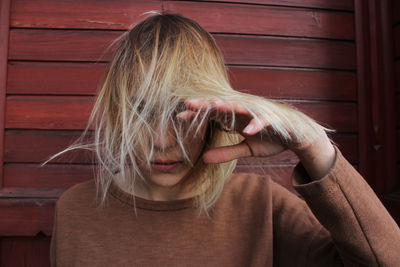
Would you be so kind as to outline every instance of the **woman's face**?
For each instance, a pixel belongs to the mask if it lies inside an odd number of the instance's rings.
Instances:
[[[155,200],[163,200],[174,199],[174,195],[178,192],[180,183],[186,175],[188,175],[192,168],[191,164],[185,160],[185,158],[177,142],[172,126],[166,134],[158,130],[154,143],[154,155],[151,160],[151,165],[150,169],[146,164],[140,164],[139,168],[140,168],[147,182],[136,185],[138,196],[139,196]],[[204,139],[207,126],[205,123],[195,135],[196,127],[187,134],[188,138],[184,139],[184,143],[188,157],[193,164],[202,159],[200,158],[204,145]]]

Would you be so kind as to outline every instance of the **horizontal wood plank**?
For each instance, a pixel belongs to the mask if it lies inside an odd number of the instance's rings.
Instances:
[[[269,6],[265,7],[257,5],[242,5],[238,4],[191,2],[173,1],[168,1],[163,4],[165,9],[182,14],[196,21],[209,32],[276,35],[287,36],[325,38],[337,39],[354,40],[354,18],[352,13],[344,12],[334,12],[294,8],[273,7]]]
[[[12,128],[19,129],[60,129],[79,130],[85,128],[93,105],[93,97],[31,97],[9,96],[6,102],[6,120],[5,127],[8,129]],[[357,132],[357,105],[353,103],[339,102],[299,102],[291,101],[289,104],[307,114],[319,122],[340,132]]]
[[[357,123],[358,117],[357,105],[353,103],[331,102],[294,102],[291,104],[326,127],[334,129],[339,132],[353,133],[358,131],[358,127]]]
[[[356,76],[354,72],[287,68],[274,68],[243,66],[228,66],[232,85],[236,90],[272,98],[312,99],[356,101]],[[7,94],[37,94],[60,95],[95,95],[102,76],[106,66],[105,63],[75,63],[65,62],[61,63],[51,62],[14,62],[9,63],[8,67]]]
[[[11,8],[11,27],[40,28],[77,28],[100,29],[126,29],[135,24],[147,16],[142,13],[154,10],[161,11],[161,1],[125,0],[114,1],[110,0],[99,1],[95,0],[64,1],[40,0],[33,1],[27,0],[13,0]]]
[[[93,99],[90,97],[8,97],[6,103],[6,117],[5,128],[19,128],[42,129],[83,129],[85,128],[91,111],[93,107]]]
[[[8,67],[7,94],[37,94],[60,95],[92,95],[96,94],[98,86],[106,66],[106,63],[80,63],[28,62],[9,62]]]
[[[4,162],[9,163],[42,163],[51,155],[58,153],[67,147],[74,140],[79,136],[79,132],[57,131],[11,130],[7,130],[5,136],[5,145]],[[352,135],[334,134],[333,139],[338,145],[343,154],[351,163],[358,163],[358,139],[357,135]],[[57,167],[59,163],[70,164],[93,164],[94,155],[86,150],[77,150],[74,152],[68,152],[50,162],[58,164],[47,165],[53,169],[62,167]],[[274,157],[255,159],[241,159],[238,164],[240,165],[257,164],[268,164],[272,165],[283,164],[295,165],[298,161],[297,157],[292,153],[288,151]],[[10,168],[6,164],[5,168],[5,172],[18,171],[20,170]],[[31,168],[37,168],[36,172],[40,172],[47,166],[40,168],[37,164]],[[62,172],[67,172],[71,169],[62,169]],[[30,172],[34,171],[27,171],[26,173]]]
[[[51,156],[65,149],[75,141],[79,137],[82,132],[74,131],[43,131],[21,130],[7,130],[5,133],[5,139],[4,162],[8,163],[13,162],[24,163],[43,163]],[[93,154],[87,150],[76,150],[67,152],[52,160],[51,163],[71,163],[92,164]]]
[[[107,49],[115,39],[119,37],[124,32],[116,31],[85,31],[63,30],[44,30],[12,29],[10,32],[9,60],[20,60],[71,61],[109,61],[112,52],[111,49]]]
[[[220,32],[235,33],[281,35],[305,37],[313,37],[354,40],[354,20],[353,13],[324,11],[318,10],[268,6],[221,3],[167,1],[163,3],[164,9],[182,14],[198,22],[209,32]],[[91,0],[79,1],[79,6],[73,1],[56,1],[43,0],[37,1],[17,0],[13,2],[11,13],[11,26],[16,28],[20,27],[29,28],[108,29],[116,29],[125,30],[146,17],[142,15],[145,11],[161,9],[161,1],[147,1],[103,1],[99,2]],[[93,4],[97,7],[94,13]],[[72,8],[76,12],[69,12]]]
[[[232,86],[237,90],[263,96],[270,98],[307,99],[335,100],[356,101],[356,76],[354,72],[310,70],[275,68],[240,66],[230,66],[229,70]]]
[[[354,43],[348,42],[313,40],[309,40],[293,38],[288,38],[244,36],[218,35],[216,37],[217,43],[221,49],[227,63],[232,64],[260,65],[323,68],[329,68],[351,70],[355,70],[355,48]]]
[[[0,190],[0,215],[0,236],[36,236],[39,232],[43,232],[46,235],[51,236],[54,217],[54,210],[56,199],[23,199],[3,198]]]
[[[87,165],[69,164],[48,164],[42,167],[37,164],[4,164],[4,170],[3,185],[4,189],[8,188],[31,189],[36,189],[40,188],[44,189],[48,188],[49,190],[47,194],[48,197],[55,197],[58,191],[52,188],[68,188],[78,183],[86,181],[94,178],[94,174],[95,166]],[[46,193],[42,191],[38,191],[40,195],[29,196],[31,197],[44,197]],[[12,193],[16,196],[18,192],[14,190]],[[19,194],[23,194],[28,192],[21,192],[20,190]]]
[[[228,64],[264,65],[343,69],[350,70],[355,70],[355,43],[323,40],[311,40],[295,38],[286,38],[255,36],[241,36],[217,34],[215,37],[218,44],[221,48]],[[10,37],[9,60],[81,61],[106,61],[110,59],[110,50],[104,50],[122,33],[117,31],[83,31],[61,30],[37,30],[15,29],[10,31]]]
[[[321,0],[227,0],[226,2],[247,3],[259,4],[272,5],[282,6],[303,7],[318,8],[325,9],[346,10],[350,11],[354,10],[354,5],[353,0],[337,0],[333,1]],[[213,2],[224,2],[219,0],[207,0]]]

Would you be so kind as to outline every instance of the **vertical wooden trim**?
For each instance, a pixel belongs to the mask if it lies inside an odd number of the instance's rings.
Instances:
[[[10,0],[1,0],[0,3],[0,189],[3,184],[3,174],[4,138],[5,114],[6,92],[7,71],[8,55],[9,28],[10,12]]]
[[[354,9],[355,7],[355,31],[357,66],[357,85],[358,107],[359,151],[359,171],[367,181],[371,184],[372,180],[372,153],[370,144],[372,144],[372,136],[371,132],[372,128],[370,118],[372,117],[370,108],[371,79],[369,75],[369,67],[371,62],[369,53],[370,49],[370,42],[368,17],[368,1],[362,0],[355,0]]]
[[[395,99],[393,51],[393,44],[390,5],[389,0],[355,0],[355,13],[357,60],[357,80],[359,123],[359,170],[370,184],[377,194],[382,195],[390,193],[398,189],[396,157],[396,138]]]
[[[397,155],[396,117],[396,101],[395,97],[396,93],[395,79],[394,48],[394,43],[392,21],[392,1],[388,0],[383,0],[381,5],[380,14],[382,29],[382,44],[383,48],[382,52],[383,68],[383,79],[384,83],[381,92],[383,94],[381,104],[384,110],[382,115],[385,122],[385,127],[381,130],[384,132],[385,150],[385,158],[388,163],[385,167],[386,172],[385,187],[385,194],[399,189],[400,183],[398,178]]]

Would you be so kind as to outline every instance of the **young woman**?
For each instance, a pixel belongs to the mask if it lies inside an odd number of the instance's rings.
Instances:
[[[97,174],[95,179],[75,185],[64,193],[57,202],[53,234],[51,242],[51,266],[341,266],[400,266],[400,230],[369,186],[331,142],[326,133],[330,131],[302,113],[284,104],[233,90],[230,86],[222,56],[212,36],[193,21],[179,14],[153,14],[122,35],[107,71],[86,130],[75,144],[55,156],[72,149],[81,148],[95,150],[97,158]],[[277,154],[287,149],[293,150],[300,160],[292,175],[293,187],[303,196],[304,201],[264,176],[248,173],[232,173],[238,158],[249,157],[266,157]],[[91,126],[95,130],[93,135],[87,134]]]

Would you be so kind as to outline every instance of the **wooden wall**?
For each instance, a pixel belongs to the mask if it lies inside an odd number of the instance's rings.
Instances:
[[[364,153],[365,142],[372,139],[365,134],[370,130],[369,124],[360,122],[369,101],[361,99],[364,89],[359,84],[368,83],[367,74],[361,76],[359,69],[364,54],[371,49],[359,45],[367,40],[358,32],[366,27],[365,14],[370,7],[353,0],[240,0],[199,2],[195,1],[181,1],[83,0],[79,1],[23,0],[1,0],[0,54],[0,105],[2,112],[0,119],[0,157],[3,168],[0,168],[0,266],[23,266],[27,262],[32,266],[48,266],[48,251],[53,219],[54,204],[60,194],[74,184],[93,178],[90,155],[81,152],[67,154],[41,168],[37,165],[52,154],[61,150],[77,137],[85,125],[92,106],[98,83],[110,55],[106,50],[110,43],[132,24],[142,19],[141,13],[151,10],[168,10],[178,12],[199,22],[204,28],[212,33],[224,54],[234,88],[267,97],[287,100],[320,122],[337,130],[334,139],[344,154],[355,167],[370,165],[371,157],[360,156],[360,151]],[[290,173],[297,160],[293,153],[285,152],[279,156],[265,160],[240,160],[237,171],[253,170],[272,174],[278,182],[288,187]],[[363,167],[363,174],[372,185],[376,185],[375,172]],[[376,191],[381,194],[398,189],[396,182],[388,189]],[[395,33],[399,32],[398,22],[394,22]],[[395,59],[399,66],[400,53]],[[396,99],[400,98],[398,89]],[[400,209],[392,208],[395,213]]]

